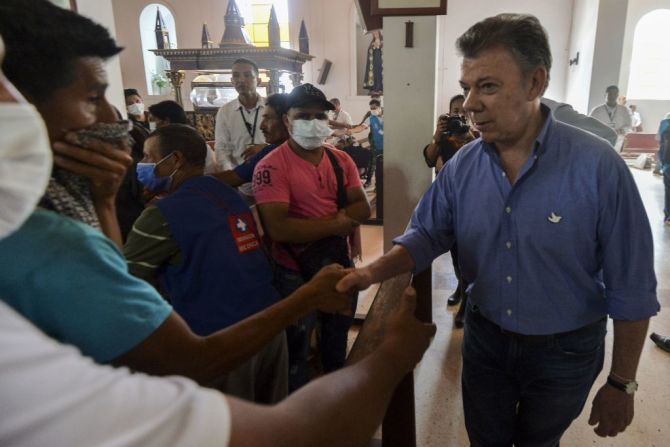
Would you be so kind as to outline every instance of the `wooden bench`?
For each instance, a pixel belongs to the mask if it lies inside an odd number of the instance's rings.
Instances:
[[[659,148],[659,144],[656,140],[656,134],[650,133],[640,133],[634,132],[628,134],[625,136],[622,151],[622,156],[626,156],[626,155],[635,157],[641,154],[655,154]]]

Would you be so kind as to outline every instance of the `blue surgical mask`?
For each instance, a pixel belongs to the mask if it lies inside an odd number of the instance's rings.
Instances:
[[[136,165],[136,171],[139,182],[143,184],[148,190],[154,193],[159,193],[169,191],[175,172],[176,174],[177,168],[170,176],[157,176],[155,172],[157,165],[161,163],[171,156],[173,154],[170,154],[157,163],[143,163],[141,162]]]

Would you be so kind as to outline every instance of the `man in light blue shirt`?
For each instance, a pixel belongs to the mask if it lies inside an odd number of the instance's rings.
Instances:
[[[581,412],[591,387],[602,368],[607,314],[614,320],[614,351],[610,376],[594,399],[590,422],[599,436],[615,436],[632,422],[636,370],[649,319],[658,309],[650,227],[639,194],[625,163],[604,140],[555,120],[548,107],[539,104],[549,79],[551,56],[546,33],[536,17],[503,13],[473,25],[456,43],[463,57],[461,82],[466,98],[464,107],[481,138],[465,146],[447,163],[414,212],[409,230],[395,241],[395,247],[379,260],[346,276],[338,285],[339,290],[364,287],[405,271],[421,272],[437,257],[457,243],[463,279],[470,285],[463,348],[463,398],[467,431],[473,446],[556,446],[567,427]]]

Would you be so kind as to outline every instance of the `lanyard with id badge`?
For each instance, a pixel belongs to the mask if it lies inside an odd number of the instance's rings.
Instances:
[[[246,128],[251,138],[251,142],[246,145],[246,149],[253,148],[255,145],[254,138],[255,140],[255,135],[257,128],[257,121],[259,113],[260,107],[258,106],[256,107],[256,111],[253,124],[249,123],[246,118],[241,106],[239,109],[241,115]]]

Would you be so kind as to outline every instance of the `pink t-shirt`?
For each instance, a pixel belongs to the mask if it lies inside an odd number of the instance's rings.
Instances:
[[[325,153],[317,167],[298,156],[285,142],[262,159],[255,168],[253,179],[253,191],[257,204],[274,203],[289,203],[289,217],[310,218],[332,216],[338,212],[336,201],[337,183],[335,172],[328,157]],[[343,171],[345,189],[359,188],[361,183],[357,168],[349,155],[329,145],[325,145],[334,155]],[[297,270],[297,265],[291,256],[278,244],[273,244],[273,257],[280,265]]]

